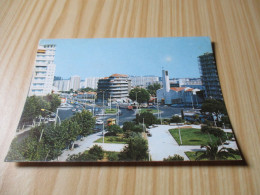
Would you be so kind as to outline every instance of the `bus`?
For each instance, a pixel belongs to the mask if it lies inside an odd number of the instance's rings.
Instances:
[[[116,123],[116,119],[114,118],[110,118],[108,119],[107,120],[107,126],[115,125]]]

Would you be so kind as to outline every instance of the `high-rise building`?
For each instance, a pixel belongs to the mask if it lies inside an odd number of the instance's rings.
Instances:
[[[69,91],[70,89],[70,80],[68,79],[64,80],[57,80],[53,82],[53,86],[57,88],[58,91]]]
[[[86,81],[82,80],[80,82],[80,89],[83,88],[85,88],[85,82]]]
[[[34,70],[28,95],[30,96],[34,95],[39,96],[43,96],[48,94],[52,92],[52,88],[53,84],[56,65],[54,64],[54,60],[55,56],[56,46],[52,44],[46,44],[44,45],[39,45],[38,47],[35,65],[35,69]]]
[[[80,76],[75,76],[77,75],[73,76],[70,78],[70,89],[77,90],[80,88],[80,83],[81,79],[80,81]]]
[[[129,96],[129,92],[131,88],[131,81],[129,80],[127,75],[119,74],[114,74],[109,77],[106,77],[102,79],[99,79],[98,84],[97,98],[100,100],[103,99],[103,95],[105,100],[110,98],[113,100],[114,98],[114,100],[127,98]]]
[[[86,78],[85,81],[85,87],[87,88],[88,87],[93,89],[97,89],[98,81],[100,79],[102,79],[102,77],[88,77],[90,78]]]
[[[199,58],[199,64],[202,82],[203,85],[205,89],[205,94],[206,98],[210,98],[219,99],[223,100],[223,98],[219,80],[217,69],[213,53],[205,53],[197,58]]]
[[[132,87],[138,87],[136,86],[146,88],[150,85],[154,84],[155,83],[159,83],[159,77],[155,76],[131,76],[130,75],[129,80],[131,80],[131,83]]]

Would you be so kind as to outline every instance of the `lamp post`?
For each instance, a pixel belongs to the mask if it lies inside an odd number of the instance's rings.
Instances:
[[[60,126],[61,122],[59,115],[58,117],[58,112],[59,108],[58,107],[56,113],[50,111],[46,109],[41,109],[41,111],[45,111],[49,112],[53,114],[55,114],[55,125],[56,127],[57,117],[59,120],[59,124]]]
[[[103,130],[102,132],[103,136],[103,144],[104,142],[104,120],[103,123]]]
[[[93,108],[93,116],[95,116],[95,95],[93,95],[93,103],[94,101]]]
[[[119,125],[119,111],[120,111],[118,103],[116,103],[116,124]]]
[[[182,141],[181,136],[179,124],[177,123],[179,131],[179,136],[181,145],[182,145]]]
[[[135,91],[136,96],[136,100],[137,106],[136,105],[137,110],[136,108],[136,115],[138,111],[138,106],[139,104],[137,100],[137,95],[140,91],[136,92]]]
[[[191,99],[192,107],[194,110],[193,99],[193,93],[191,93]]]

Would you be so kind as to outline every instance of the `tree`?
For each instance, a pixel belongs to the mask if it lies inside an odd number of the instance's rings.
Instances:
[[[131,137],[128,141],[128,145],[124,147],[123,151],[119,153],[119,160],[124,161],[143,161],[148,160],[148,145],[147,141],[140,136],[134,136],[136,137]]]
[[[129,94],[129,98],[133,101],[136,101],[136,99],[138,103],[143,103],[148,102],[150,98],[150,94],[149,93],[146,89],[140,88],[135,88],[131,90]]]
[[[146,125],[147,126],[151,126],[149,125],[156,124],[158,122],[156,117],[151,113],[147,112],[142,112],[144,113],[138,114],[136,116],[136,121],[139,125],[139,123],[143,123],[143,120]]]
[[[222,138],[220,139],[224,141],[226,140],[226,136],[224,131],[222,129],[218,128],[205,125],[202,125],[201,128],[201,132],[204,133],[208,133],[214,135],[215,137]]]
[[[201,160],[205,159],[212,160],[227,160],[229,158],[237,159],[236,158],[233,154],[236,152],[233,149],[229,148],[222,147],[219,151],[218,146],[218,145],[214,143],[208,143],[208,145],[201,145],[201,148],[205,148],[207,150],[204,152],[202,152],[202,154],[197,157],[196,160]],[[200,152],[201,153],[201,151],[197,151],[196,154],[197,156]]]
[[[134,122],[128,121],[124,123],[123,126],[123,130],[125,133],[129,133],[129,131],[132,132],[136,132],[136,133],[144,131],[143,130],[143,126],[141,125],[136,125]]]
[[[214,113],[219,114],[217,113],[227,114],[227,111],[225,106],[224,101],[212,99],[209,99],[207,100],[203,103],[201,108],[201,112],[207,112]]]
[[[27,121],[31,121],[31,122],[37,117],[41,115],[46,115],[46,113],[42,113],[41,109],[50,109],[50,103],[46,101],[41,97],[37,96],[29,96],[31,97],[27,97],[25,105],[23,111],[20,121],[20,123],[27,122]]]
[[[123,131],[126,132],[128,130],[132,130],[134,128],[135,124],[136,123],[129,121],[127,121],[123,123]]]
[[[156,96],[156,91],[161,88],[161,85],[159,83],[155,83],[153,84],[148,86],[147,88],[148,92],[152,95],[150,96]]]
[[[110,127],[109,125],[107,131],[111,134],[115,134],[115,135],[119,133],[122,133],[122,128],[121,130],[120,126],[116,125],[111,125]]]
[[[91,148],[90,149],[88,153],[90,155],[87,157],[91,157],[91,161],[93,159],[102,160],[104,156],[104,152],[101,146],[95,145]]]
[[[82,88],[78,91],[85,92],[95,92],[97,90],[89,87],[85,87],[87,88]]]
[[[118,155],[116,153],[112,152],[113,153],[109,153],[108,156],[108,160],[111,161],[118,161]]]
[[[141,125],[135,125],[132,129],[132,131],[136,133],[140,133],[143,132],[143,126]]]
[[[183,122],[182,118],[181,118],[178,116],[172,116],[172,117],[170,121],[170,122],[175,123],[182,123]]]
[[[53,112],[56,112],[56,109],[60,106],[61,102],[61,101],[58,95],[54,94],[49,94],[43,97],[45,101],[46,101],[50,103],[50,108],[49,110]]]
[[[95,119],[93,118],[91,113],[85,110],[84,109],[81,113],[77,113],[73,116],[72,120],[73,120],[78,123],[81,129],[81,131],[79,135],[84,136],[86,136],[90,134],[91,132],[92,134],[92,130],[95,126]]]
[[[181,156],[177,154],[173,155],[175,156],[168,156],[168,157],[163,159],[163,161],[184,161],[184,157]]]

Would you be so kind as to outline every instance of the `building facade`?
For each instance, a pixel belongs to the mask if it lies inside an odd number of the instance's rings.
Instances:
[[[162,82],[163,86],[161,89],[157,90],[156,94],[158,102],[169,105],[172,104],[183,104],[192,106],[196,104],[198,104],[202,102],[202,100],[197,94],[198,91],[200,91],[200,89],[193,88],[187,87],[170,87],[170,84],[168,71],[164,70],[162,72]]]
[[[72,76],[70,79],[70,89],[77,90],[80,88],[80,84],[81,80],[80,81],[80,76]]]
[[[56,80],[53,82],[53,86],[56,87],[57,91],[69,91],[70,89],[70,80],[68,79],[64,80]]]
[[[154,84],[155,83],[159,83],[159,77],[155,76],[131,76],[130,75],[129,80],[131,80],[131,86],[134,87],[139,87],[146,88],[150,85]]]
[[[100,77],[88,77],[90,78],[85,78],[85,88],[90,87],[88,88],[97,89],[99,79],[103,79]]]
[[[54,77],[56,66],[54,63],[55,54],[56,50],[56,46],[52,44],[47,44],[43,45],[39,45],[38,47],[36,59],[35,66],[28,95],[29,96],[35,95],[38,96],[43,96],[52,93],[52,89],[53,85]]]
[[[205,90],[205,94],[206,98],[211,98],[223,100],[223,98],[219,80],[217,69],[213,53],[204,53],[204,54],[198,57],[199,61],[200,72],[201,76],[202,84],[204,86]]]
[[[124,99],[128,98],[130,89],[131,89],[131,82],[128,77],[127,75],[119,74],[114,74],[109,77],[106,77],[102,79],[99,79],[98,83],[97,98],[98,100],[102,100],[104,97],[104,100],[111,99],[115,101],[115,100]]]

